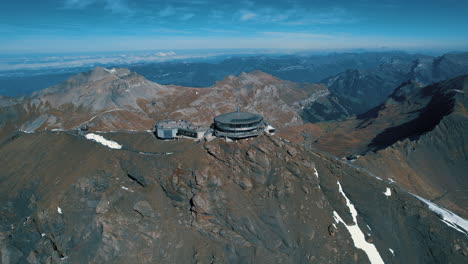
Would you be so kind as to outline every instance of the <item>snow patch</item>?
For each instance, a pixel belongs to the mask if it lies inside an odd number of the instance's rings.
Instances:
[[[315,167],[314,168],[314,174],[318,179],[319,177],[318,173]]]
[[[41,233],[41,237],[44,237],[46,234],[45,233]]]
[[[103,145],[112,149],[121,149],[122,147],[122,145],[121,145],[116,142],[109,140],[106,139],[100,135],[94,134],[95,133],[90,133],[85,136],[87,139],[95,141]]]
[[[443,222],[450,227],[466,235],[468,235],[468,221],[465,219],[444,208],[441,207],[423,198],[413,194],[412,195],[417,198],[421,201],[428,205],[428,208],[434,212],[440,217],[441,217],[441,221]]]
[[[134,191],[128,188],[129,187],[121,186],[121,189],[123,189],[127,191],[133,192]]]
[[[354,224],[350,225],[346,224],[336,211],[333,211],[333,216],[336,222],[341,222],[348,230],[350,234],[354,244],[356,248],[362,249],[367,255],[371,263],[384,263],[384,262],[376,248],[373,244],[366,241],[364,233],[360,229],[357,223],[357,217],[358,213],[354,206],[347,197],[343,191],[340,183],[337,180],[338,188],[339,186],[339,191],[346,200],[346,204],[349,209],[353,219]]]
[[[115,68],[109,69],[111,70],[104,68],[104,70],[110,73],[112,73],[112,74],[116,72],[116,69]]]
[[[388,197],[390,197],[392,193],[390,188],[387,187],[385,192],[383,193]]]
[[[461,91],[463,90],[453,89],[454,92],[461,93],[465,94],[467,92]]]
[[[57,212],[60,214],[62,214],[62,212],[61,208],[57,206]]]

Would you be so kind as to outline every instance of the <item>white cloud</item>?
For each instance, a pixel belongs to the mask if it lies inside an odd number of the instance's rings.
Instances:
[[[331,38],[331,36],[330,35],[322,34],[316,34],[304,32],[259,32],[259,34],[270,37],[284,38],[295,39],[318,39]]]
[[[192,18],[193,16],[194,18],[194,14],[192,13],[188,13],[186,14],[185,14],[181,17],[179,18],[182,20],[188,20]]]
[[[126,0],[105,0],[105,8],[109,10],[114,13],[132,13],[134,12],[130,9]]]
[[[64,0],[64,7],[70,9],[79,9],[84,8],[88,6],[97,0]]]
[[[321,25],[344,24],[356,23],[356,22],[360,21],[347,10],[342,8],[334,8],[320,11],[314,10],[309,10],[305,8],[293,7],[294,8],[284,9],[272,8],[242,9],[236,12],[235,16],[238,16],[241,21],[252,21],[263,24],[275,24],[295,26],[302,25]]]
[[[166,7],[159,12],[159,16],[164,17],[166,17],[174,15],[176,12],[176,11],[172,6],[168,6]]]
[[[133,10],[130,9],[128,5],[127,0],[64,0],[64,7],[68,9],[82,9],[87,7],[95,3],[102,4],[105,9],[109,10],[114,13],[133,13]]]
[[[158,52],[154,54],[157,56],[164,57],[171,56],[175,56],[176,54],[175,52],[171,51],[167,52]]]
[[[257,15],[257,14],[250,12],[246,13],[245,13],[241,16],[240,20],[243,21],[247,21],[252,19],[258,16]]]

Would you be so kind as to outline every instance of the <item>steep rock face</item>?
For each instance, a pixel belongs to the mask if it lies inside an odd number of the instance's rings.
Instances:
[[[399,86],[389,97],[386,102],[363,114],[340,121],[314,124],[321,131],[313,135],[314,140],[311,144],[320,149],[339,156],[344,156],[354,153],[361,154],[382,149],[406,138],[413,140],[434,129],[445,116],[455,112],[459,113],[459,116],[466,116],[465,98],[468,75],[463,75],[456,78],[431,85],[425,86],[413,81],[406,82]],[[286,129],[284,134],[288,134]]]
[[[373,149],[380,149],[390,145],[403,138],[416,139],[421,135],[434,129],[444,117],[453,112],[458,112],[466,118],[465,106],[467,102],[465,94],[468,90],[468,75],[464,75],[459,77],[428,86],[422,87],[412,83],[403,85],[395,90],[386,103],[384,108],[380,109],[378,113],[380,119],[385,119],[389,112],[398,112],[400,116],[405,115],[407,116],[400,125],[389,127],[375,137],[369,145]]]
[[[445,54],[439,57],[433,58],[421,58],[416,60],[410,72],[410,78],[423,84],[428,85],[434,82],[440,81],[456,77],[456,76],[468,73],[468,53],[466,52],[464,53],[453,53]]]
[[[407,80],[407,71],[399,67],[395,67],[391,65],[382,65],[376,69],[364,71],[365,70],[348,70],[335,76],[326,79],[321,82],[326,83],[330,90],[344,99],[353,102],[350,108],[351,113],[360,114],[382,103],[393,91],[399,84]]]
[[[468,118],[459,116],[459,112],[444,117],[433,130],[419,137],[417,141],[402,140],[378,152],[370,152],[364,156],[357,159],[356,163],[385,178],[391,179],[407,189],[449,209],[466,218],[468,217],[466,195],[466,191],[468,187],[466,175],[468,168],[468,137],[466,131],[468,131]]]
[[[194,144],[189,141],[163,142],[155,140],[150,133],[106,133],[105,137],[123,144],[122,150],[112,150],[78,135],[65,132],[43,132],[20,135],[0,146],[1,162],[12,165],[2,170],[0,240],[3,263],[39,262],[99,262],[126,263],[130,261],[142,263],[166,262],[260,263],[301,263],[320,262],[343,263],[368,263],[370,258],[376,261],[369,248],[375,247],[378,257],[386,262],[437,263],[443,261],[462,263],[466,261],[468,250],[465,235],[444,224],[427,206],[398,187],[374,178],[367,173],[325,155],[313,152],[275,137],[263,136],[246,141],[228,142],[218,140],[203,144]],[[362,235],[360,244],[349,232],[351,227]],[[384,194],[386,188],[391,188],[390,197]]]
[[[388,61],[383,61],[380,65],[365,69],[350,69],[320,81],[327,86],[330,91],[329,95],[310,105],[303,111],[302,116],[304,120],[314,123],[346,118],[354,115],[363,113],[384,102],[389,95],[402,83],[406,81],[410,78],[410,70],[413,63],[409,61],[396,59]]]
[[[315,123],[325,121],[342,119],[353,115],[353,109],[354,103],[336,95],[335,93],[328,92],[326,96],[318,98],[317,100],[312,101],[304,106],[302,109],[301,114],[302,119],[308,122]]]
[[[444,89],[434,90],[429,87],[422,89],[422,93],[429,93],[434,95],[425,108],[420,111],[420,115],[415,119],[394,128],[390,128],[381,133],[371,142],[371,146],[377,146],[385,142],[399,140],[389,147],[375,153],[371,152],[359,161],[376,172],[376,164],[386,164],[387,168],[384,173],[388,177],[401,182],[405,187],[453,210],[468,218],[466,210],[468,204],[465,198],[467,186],[466,172],[468,168],[468,121],[467,110],[468,102],[466,94],[468,90],[468,82],[466,76],[446,83]]]

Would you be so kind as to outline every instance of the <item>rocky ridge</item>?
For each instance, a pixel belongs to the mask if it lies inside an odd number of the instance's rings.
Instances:
[[[14,118],[1,117],[7,122],[2,126],[28,131],[59,129],[73,129],[85,124],[95,130],[109,131],[126,129],[135,130],[151,130],[156,120],[171,118],[176,119],[186,119],[198,125],[210,126],[213,116],[226,112],[232,111],[239,107],[245,110],[264,115],[275,127],[303,124],[300,112],[303,106],[329,94],[327,88],[321,85],[299,84],[281,80],[262,72],[242,73],[238,77],[230,76],[210,87],[204,88],[195,88],[166,85],[159,85],[125,69],[107,69],[98,67],[91,71],[79,74],[63,83],[38,92],[14,103],[2,104],[0,113],[6,116],[10,113],[14,113]]]
[[[188,141],[178,142],[157,142],[150,133],[106,133],[102,135],[123,145],[121,150],[110,149],[72,132],[44,132],[20,134],[0,146],[1,162],[10,164],[1,174],[2,182],[0,196],[2,207],[0,246],[3,262],[56,263],[102,262],[123,263],[183,262],[240,263],[308,263],[321,262],[344,263],[378,263],[382,260],[386,262],[436,263],[443,261],[462,263],[467,260],[468,248],[465,234],[444,223],[427,205],[390,182],[380,180],[363,170],[276,137],[261,136],[253,139],[235,142],[215,141],[199,144]]]

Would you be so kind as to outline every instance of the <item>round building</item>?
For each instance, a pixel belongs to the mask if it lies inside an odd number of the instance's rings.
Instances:
[[[227,113],[219,115],[214,118],[214,132],[215,136],[220,137],[224,137],[236,139],[244,138],[248,137],[257,136],[260,134],[260,128],[263,123],[263,116],[257,114],[246,112],[237,111],[235,112]]]

